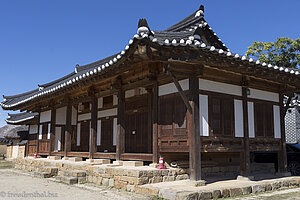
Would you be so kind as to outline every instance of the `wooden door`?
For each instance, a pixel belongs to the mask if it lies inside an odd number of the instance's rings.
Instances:
[[[131,100],[127,100],[125,107],[126,111],[125,112],[125,152],[128,153],[151,153],[151,148],[149,148],[149,145],[153,144],[151,140],[150,142],[148,135],[153,133],[147,133],[149,132],[148,125],[148,100],[147,95],[143,95],[145,96],[135,97]]]
[[[43,124],[42,127],[42,138],[43,139],[39,140],[39,148],[38,152],[41,153],[49,153],[50,147],[50,140],[48,138],[48,124]]]
[[[29,134],[28,136],[27,151],[28,152],[27,155],[30,156],[34,156],[34,153],[37,152],[37,139],[38,135],[36,134]]]
[[[89,152],[89,140],[90,136],[89,138],[90,132],[90,121],[83,121],[85,122],[81,122],[81,126],[80,141],[80,146],[79,151],[84,152]]]
[[[113,144],[113,118],[108,118],[110,119],[102,119],[101,122],[101,140],[100,146],[97,146],[97,151],[102,152],[115,152],[116,147]]]

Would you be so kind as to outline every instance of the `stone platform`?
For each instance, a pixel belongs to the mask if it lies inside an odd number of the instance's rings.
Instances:
[[[209,183],[204,186],[196,187],[193,181],[187,180],[178,181],[165,183],[147,184],[139,186],[136,188],[135,192],[148,195],[150,194],[164,199],[189,200],[196,199],[194,200],[207,199],[213,199],[233,197],[251,194],[252,193],[257,193],[276,190],[285,188],[294,187],[300,187],[300,179],[299,175],[294,177],[284,177],[280,178],[276,177],[265,179],[260,180],[256,181],[247,180],[241,181],[236,180],[218,181]]]
[[[76,158],[58,159],[57,157],[41,158],[26,157],[21,159],[15,159],[15,168],[33,173],[38,171],[43,172],[45,168],[57,168],[57,173],[46,176],[45,178],[53,177],[57,176],[57,180],[61,180],[61,182],[73,184],[77,183],[90,182],[95,184],[113,187],[129,191],[136,191],[137,186],[156,183],[189,179],[189,176],[186,170],[173,168],[161,170],[147,166],[141,166],[143,162],[124,161],[112,164],[111,165],[110,160],[102,159],[91,160],[85,161],[81,161]],[[79,171],[85,173],[83,181],[77,176],[71,176],[69,175]]]

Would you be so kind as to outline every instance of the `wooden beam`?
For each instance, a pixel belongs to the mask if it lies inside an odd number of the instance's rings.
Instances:
[[[153,100],[153,118],[152,127],[153,125],[152,132],[152,141],[153,145],[152,150],[153,153],[152,160],[153,163],[158,163],[158,84],[157,79],[154,83],[153,88],[153,96],[152,94]]]
[[[198,78],[194,77],[190,77],[189,80],[189,85],[190,89],[189,96],[189,104],[191,108],[191,113],[189,110],[188,114],[189,118],[188,117],[189,127],[189,161],[190,179],[193,180],[201,180],[201,153],[200,132],[199,110],[199,83]]]
[[[72,129],[71,122],[72,110],[72,106],[70,101],[68,101],[66,114],[66,118],[65,135],[65,139],[64,152],[64,156],[66,157],[68,156],[68,152],[72,151],[71,150],[71,133]]]
[[[176,77],[172,71],[168,70],[168,72],[172,78],[173,81],[183,101],[189,112],[192,113],[192,108],[190,104],[189,103],[188,99],[184,93],[184,92]]]
[[[239,154],[241,154],[240,169],[241,169],[240,172],[242,176],[249,176],[251,171],[250,168],[250,156],[249,141],[248,122],[248,109],[247,92],[248,88],[246,87],[247,83],[247,81],[243,79],[246,79],[243,77],[242,97],[243,107],[243,130],[244,134],[243,143],[243,151]]]
[[[287,171],[287,161],[286,144],[285,127],[285,120],[284,122],[285,116],[285,109],[283,103],[283,93],[281,93],[279,94],[280,112],[280,123],[281,133],[280,146],[280,150],[278,153],[278,172],[281,173],[286,173]]]
[[[117,135],[116,154],[116,160],[120,160],[121,159],[121,155],[125,152],[125,112],[125,92],[121,87],[118,92],[118,114],[117,131]]]
[[[96,151],[96,145],[97,127],[97,122],[98,100],[95,96],[95,94],[96,93],[92,92],[91,97],[92,101],[91,102],[91,124],[89,146],[89,158],[92,159],[94,158],[94,154]]]
[[[152,120],[153,116],[152,109],[153,111],[153,102],[152,104],[153,98],[153,92],[152,88],[148,88],[147,90],[147,94],[148,114],[147,118],[148,125],[147,130],[148,130],[147,134],[148,136],[147,141],[148,139],[147,143],[148,147],[148,153],[152,152],[152,136],[153,138],[152,134],[153,122]]]

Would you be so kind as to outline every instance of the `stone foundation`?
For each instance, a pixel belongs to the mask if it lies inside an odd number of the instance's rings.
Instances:
[[[60,160],[41,158],[36,159],[30,157],[22,159],[15,159],[15,168],[31,172],[41,171],[41,168],[53,167],[58,168],[58,175],[68,172],[76,171],[77,170],[84,171],[86,174],[86,181],[99,185],[102,185],[112,187],[129,191],[133,191],[138,190],[138,186],[146,184],[151,184],[155,183],[173,181],[189,179],[189,176],[186,170],[180,169],[167,169],[161,170],[149,167],[150,166],[141,166],[140,167],[141,163],[133,164],[131,161],[128,165],[130,166],[124,166],[109,164],[104,164],[96,165],[92,163],[84,161],[73,162],[68,160]]]

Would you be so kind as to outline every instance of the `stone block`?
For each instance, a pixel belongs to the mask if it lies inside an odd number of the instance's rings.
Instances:
[[[123,161],[123,166],[124,166],[136,167],[143,166],[143,162],[141,161]]]
[[[75,171],[71,171],[70,176],[77,177],[86,177],[86,172],[85,171],[81,171],[73,170]]]
[[[69,157],[63,157],[62,160],[69,160]]]
[[[76,177],[64,177],[63,180],[63,182],[70,185],[75,184],[79,183],[78,182],[78,178]]]
[[[160,171],[161,171],[162,176],[168,176],[168,174],[169,170],[165,169],[161,169]]]
[[[194,187],[198,187],[205,186],[206,185],[206,181],[204,180],[199,180],[197,181],[190,181],[191,185]]]
[[[114,179],[109,179],[109,185],[108,183],[109,187],[114,187]]]
[[[114,187],[118,189],[121,189],[126,190],[127,188],[127,182],[123,181],[114,181]]]
[[[254,180],[254,176],[246,176],[248,177],[239,175],[238,177],[237,175],[237,180],[240,181],[249,181]]]
[[[280,188],[281,187],[281,183],[276,181],[276,182],[271,183],[272,190],[276,190]]]
[[[272,185],[270,183],[266,183],[265,185],[264,183],[265,191],[271,191],[272,189]]]
[[[230,193],[230,197],[239,196],[243,194],[243,192],[241,188],[231,188],[229,189]]]
[[[199,193],[197,192],[179,192],[178,194],[177,192],[176,200],[189,200],[200,199],[199,197]]]
[[[77,177],[79,185],[80,183],[84,183],[87,182],[87,178],[85,177]]]
[[[162,171],[160,170],[153,170],[153,177],[155,177],[160,176],[158,177],[162,176]]]
[[[87,159],[86,162],[97,165],[108,164],[110,164],[110,159]]]
[[[189,179],[189,175],[187,174],[181,174],[183,175],[178,175],[176,176],[176,180],[184,180]]]
[[[217,199],[222,197],[221,192],[220,190],[213,190],[212,193],[212,197],[213,199]]]
[[[102,185],[107,186],[109,185],[109,179],[107,178],[103,178],[102,181]]]
[[[135,186],[134,191],[135,192],[141,194],[148,195],[157,196],[159,192],[160,191],[156,188],[154,188],[139,186]]]
[[[162,182],[162,177],[155,176],[155,177],[150,178],[149,181],[150,184]]]
[[[210,191],[203,191],[199,193],[199,199],[211,199],[212,197],[212,192]]]
[[[164,176],[163,178],[163,182],[175,181],[175,177],[173,176]]]
[[[134,192],[135,186],[133,185],[127,185],[126,188],[126,190],[130,192]]]
[[[128,170],[127,174],[129,175],[127,176],[134,177],[142,177],[143,175],[143,171],[137,170]]]
[[[299,186],[298,180],[292,179],[291,181],[290,179],[289,186],[290,187],[294,187]]]
[[[113,165],[123,166],[121,165],[123,165],[123,161],[113,161]]]
[[[266,191],[265,190],[265,186],[261,184],[262,185],[253,185],[252,188],[252,193],[257,193]]]
[[[245,187],[240,188],[242,189],[243,196],[244,195],[246,195],[252,193],[252,187],[251,186],[247,186]]]
[[[156,163],[153,163],[149,164],[149,167],[153,168],[157,169],[156,168],[160,165]]]
[[[69,159],[68,160],[72,162],[78,162],[82,161],[82,157],[69,157]]]

